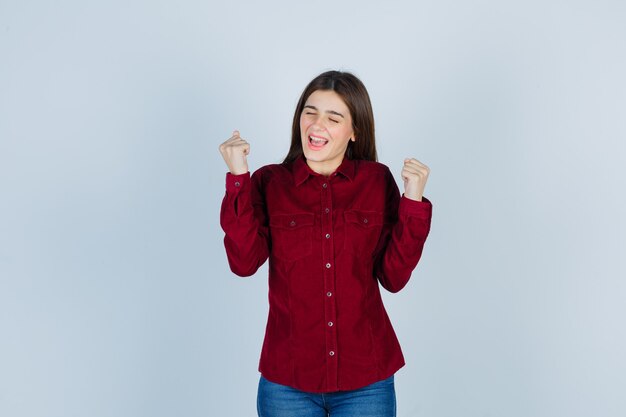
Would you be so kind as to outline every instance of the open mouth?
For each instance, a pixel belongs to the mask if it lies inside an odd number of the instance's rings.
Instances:
[[[328,140],[323,138],[311,135],[308,137],[309,147],[315,150],[323,148],[328,142]]]

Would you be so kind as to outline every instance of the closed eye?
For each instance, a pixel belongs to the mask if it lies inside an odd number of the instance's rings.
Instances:
[[[339,123],[339,121],[332,119],[330,119],[331,121],[335,123]]]

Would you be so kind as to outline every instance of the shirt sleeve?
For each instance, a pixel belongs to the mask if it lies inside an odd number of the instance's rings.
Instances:
[[[261,189],[261,175],[257,175],[257,171],[251,177],[249,172],[241,175],[226,174],[226,192],[222,202],[220,216],[220,224],[225,233],[224,244],[231,272],[243,277],[253,275],[269,256],[269,240],[266,210]]]
[[[398,292],[405,286],[420,259],[425,242],[430,230],[432,211],[432,204],[426,197],[422,197],[422,201],[412,200],[400,194],[392,174],[387,169],[385,219],[382,233],[375,252],[374,267],[375,275],[385,289],[391,292]]]

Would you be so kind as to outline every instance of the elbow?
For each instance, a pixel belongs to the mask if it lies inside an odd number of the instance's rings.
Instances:
[[[393,293],[397,293],[401,290],[406,286],[406,281],[400,284],[395,283],[391,284],[383,284],[383,286],[388,292]]]
[[[243,265],[229,261],[229,265],[232,272],[236,275],[243,278],[252,276],[258,271],[259,265],[250,264],[248,265]]]
[[[228,259],[229,267],[234,274],[240,277],[249,277],[255,274],[262,265],[263,265],[267,258],[266,256],[254,256],[251,254],[242,256],[241,254],[235,255],[229,252]]]
[[[248,277],[254,275],[262,264],[265,262],[266,256],[260,251],[248,246],[243,247],[235,245],[233,241],[226,236],[224,241],[228,263],[231,271],[236,275],[240,277]]]
[[[245,278],[254,275],[256,272],[256,270],[239,270],[231,269],[232,272],[239,277]]]
[[[393,293],[397,293],[405,287],[408,282],[410,275],[405,277],[395,277],[391,280],[384,277],[379,277],[378,279],[381,284],[388,292]]]

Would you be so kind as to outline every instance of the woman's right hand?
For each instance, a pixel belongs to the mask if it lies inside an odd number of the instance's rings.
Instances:
[[[219,150],[226,163],[231,174],[236,175],[244,174],[248,172],[247,156],[250,150],[250,145],[245,140],[241,138],[238,130],[234,130],[233,136],[219,146]]]

